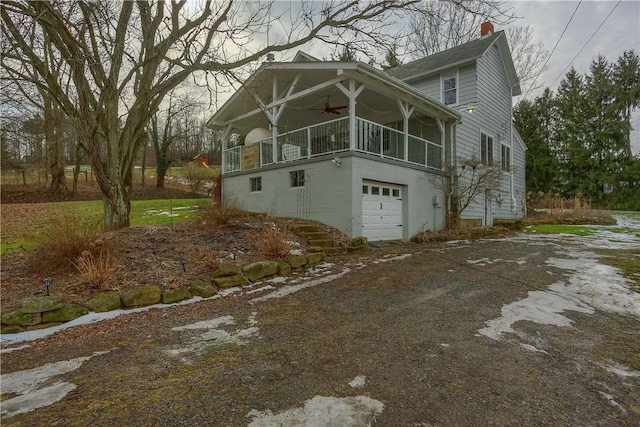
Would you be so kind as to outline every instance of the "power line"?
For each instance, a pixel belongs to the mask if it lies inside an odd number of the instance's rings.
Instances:
[[[540,76],[556,49],[563,37],[568,27],[576,13],[582,2],[582,0],[580,0],[572,14],[564,29],[548,57],[547,58],[544,64],[540,69],[536,77],[533,81],[526,93],[525,97],[529,94],[534,87],[537,80]]]
[[[594,32],[591,36],[573,58],[551,84],[550,87],[564,74],[567,68],[571,65],[580,54],[587,45],[593,38],[619,5],[623,0],[619,0],[618,2],[603,21]]]

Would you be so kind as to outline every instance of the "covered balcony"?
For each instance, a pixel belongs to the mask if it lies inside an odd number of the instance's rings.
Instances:
[[[223,149],[223,174],[236,173],[325,156],[342,156],[354,153],[433,171],[441,170],[446,163],[445,147],[452,139],[451,125],[460,118],[460,114],[408,85],[373,67],[357,62],[318,61],[300,53],[294,61],[285,63],[267,62],[254,74],[208,122],[209,127],[222,131]]]
[[[257,150],[259,167],[279,163],[283,163],[330,154],[352,151],[351,143],[350,120],[346,117],[325,122],[277,135],[275,147],[271,137],[258,142],[255,148],[241,145],[224,150],[224,173],[242,171],[242,150]],[[442,139],[435,142],[409,134],[356,116],[355,121],[355,151],[394,160],[422,166],[434,170],[440,170],[443,163],[443,150]]]

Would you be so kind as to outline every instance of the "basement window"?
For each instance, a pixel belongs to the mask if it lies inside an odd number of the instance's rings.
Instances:
[[[304,187],[305,185],[305,171],[303,170],[300,170],[296,171],[291,171],[290,174],[290,186],[291,188],[295,188]]]
[[[261,177],[253,177],[255,178],[250,178],[250,191],[253,192],[258,192],[262,191],[262,186]]]

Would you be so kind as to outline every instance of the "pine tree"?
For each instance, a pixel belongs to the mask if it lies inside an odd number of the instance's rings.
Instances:
[[[386,63],[382,65],[382,69],[386,71],[386,70],[394,68],[398,66],[403,65],[402,64],[397,55],[396,50],[396,46],[394,46],[393,49],[388,49],[385,58]]]
[[[629,51],[625,51],[613,68],[613,77],[615,84],[615,90],[616,102],[621,104],[623,110],[624,126],[626,140],[625,143],[625,153],[628,159],[632,159],[631,142],[631,114],[633,110],[640,106],[640,59],[634,50]]]
[[[586,110],[584,119],[587,125],[587,149],[589,153],[589,161],[590,169],[587,190],[584,194],[601,204],[603,200],[605,193],[619,187],[624,159],[624,150],[625,140],[621,104],[615,102],[615,91],[611,66],[603,56],[599,56],[591,63],[590,72],[585,79]]]
[[[552,92],[547,88],[542,95],[533,101],[523,100],[514,108],[514,123],[519,133],[527,143],[526,162],[526,174],[527,192],[535,194],[550,194],[558,191],[558,159],[553,149],[555,122],[555,103]]]
[[[556,149],[559,159],[559,174],[561,181],[560,195],[571,198],[584,193],[588,191],[588,180],[584,177],[589,177],[592,170],[590,154],[587,148],[587,134],[585,114],[586,109],[584,81],[582,76],[572,67],[560,84],[557,95],[558,121],[556,131]]]

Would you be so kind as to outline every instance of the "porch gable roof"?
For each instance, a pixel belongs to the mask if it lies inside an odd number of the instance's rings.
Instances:
[[[436,100],[428,97],[408,84],[384,72],[358,61],[316,61],[308,60],[292,62],[266,62],[248,79],[241,86],[219,110],[215,112],[206,125],[213,129],[225,129],[230,126],[237,130],[246,132],[259,125],[264,126],[268,111],[273,111],[284,104],[298,110],[306,110],[313,109],[289,104],[295,101],[304,104],[313,101],[308,107],[322,107],[326,96],[318,96],[334,89],[338,83],[349,86],[345,83],[352,79],[370,89],[368,97],[363,103],[375,105],[381,98],[375,94],[382,94],[389,98],[406,102],[422,112],[443,120],[458,120],[461,116],[459,112],[448,107]],[[332,106],[342,101],[332,99]],[[343,95],[337,90],[336,98]],[[274,81],[277,95],[274,97]]]

